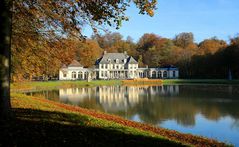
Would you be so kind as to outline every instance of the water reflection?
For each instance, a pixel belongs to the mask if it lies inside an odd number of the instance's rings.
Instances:
[[[87,99],[96,99],[96,102],[100,104],[103,108],[105,111],[110,112],[127,111],[126,110],[135,106],[140,103],[140,98],[142,102],[143,102],[145,98],[148,99],[152,96],[154,95],[161,96],[171,96],[178,95],[179,93],[179,86],[177,85],[169,85],[165,86],[149,86],[139,87],[117,86],[103,86],[92,88],[75,88],[59,89],[59,98],[60,102],[68,103],[76,105],[81,105],[81,103]]]
[[[160,86],[105,86],[81,88],[73,88],[61,89],[53,91],[46,91],[29,93],[27,94],[40,95],[44,95],[46,98],[61,102],[102,111],[115,114],[132,120],[149,123],[172,129],[175,129],[183,132],[201,135],[229,141],[239,146],[239,144],[235,138],[239,135],[239,113],[238,109],[239,103],[239,86],[223,85],[162,85]],[[220,131],[222,127],[225,133],[222,135]]]

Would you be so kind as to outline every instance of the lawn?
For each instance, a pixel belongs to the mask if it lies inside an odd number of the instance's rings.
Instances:
[[[44,82],[40,81],[34,82],[24,82],[12,83],[11,86],[11,91],[15,92],[20,91],[38,90],[45,89],[56,89],[60,88],[77,87],[84,87],[88,86],[89,87],[105,85],[119,85],[123,84],[122,80],[94,80],[89,82],[85,81],[48,81]],[[239,80],[234,80],[216,79],[162,79],[164,80],[159,80],[159,82],[155,82],[155,80],[151,80],[154,82],[147,81],[149,82],[135,81],[133,82],[138,85],[140,84],[144,85],[145,84],[155,84],[153,85],[159,84],[157,85],[164,84],[239,84]]]
[[[157,128],[149,125],[126,120],[120,117],[77,107],[51,101],[41,98],[28,96],[18,93],[11,93],[11,100],[14,116],[8,123],[2,124],[0,126],[1,131],[0,146],[80,146],[78,145],[85,146],[192,146],[227,146],[226,144],[218,142],[214,140],[188,134],[182,134],[178,132],[161,128]]]
[[[43,81],[27,82],[23,82],[11,83],[11,91],[15,92],[22,91],[36,90],[47,89],[56,89],[61,88],[78,87],[88,87],[106,85],[119,85],[121,84],[121,80],[93,80],[89,82],[85,81]]]
[[[184,146],[181,142],[171,141],[166,138],[149,131],[145,131],[131,127],[125,126],[115,122],[102,119],[74,111],[74,107],[70,110],[62,107],[57,103],[37,98],[15,93],[11,95],[11,103],[15,117],[7,123],[0,126],[1,131],[0,146],[80,146],[138,146]]]

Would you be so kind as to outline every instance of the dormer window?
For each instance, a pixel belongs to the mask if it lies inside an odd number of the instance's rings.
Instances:
[[[119,59],[116,59],[115,62],[118,63],[119,63]]]
[[[110,61],[111,63],[111,59],[107,59],[109,63]]]

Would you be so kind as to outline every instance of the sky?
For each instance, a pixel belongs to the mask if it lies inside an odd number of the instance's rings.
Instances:
[[[239,33],[239,0],[158,0],[157,9],[153,17],[138,14],[139,10],[132,4],[127,11],[126,14],[129,18],[129,22],[124,22],[119,30],[112,28],[108,28],[112,32],[118,32],[126,38],[127,36],[131,36],[136,43],[144,33],[154,33],[162,37],[170,38],[174,38],[176,34],[183,32],[192,32],[194,35],[195,42],[199,43],[203,40],[216,36],[217,38],[222,39],[228,41],[230,37],[233,37]],[[84,31],[85,34],[90,37],[92,33],[91,28],[86,28]]]

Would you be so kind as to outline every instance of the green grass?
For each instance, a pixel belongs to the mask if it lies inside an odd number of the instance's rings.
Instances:
[[[168,139],[148,131],[144,131],[130,127],[124,126],[114,122],[96,118],[86,115],[64,109],[55,105],[38,100],[32,97],[21,94],[11,93],[11,101],[15,117],[8,122],[0,126],[1,131],[0,146],[80,146],[149,146],[184,146],[183,144]]]
[[[88,87],[93,86],[110,85],[119,85],[121,84],[121,80],[96,80],[88,82],[86,81],[51,81],[41,82],[43,81],[37,82],[24,82],[12,83],[11,86],[11,90],[15,92],[18,91],[27,91],[31,90],[48,89],[54,89],[68,87],[83,87],[90,86]]]
[[[47,89],[56,89],[60,88],[77,87],[85,87],[89,86],[89,87],[105,85],[121,85],[123,81],[119,80],[95,80],[90,82],[84,81],[59,81],[33,82],[24,82],[12,83],[11,86],[11,91],[15,92],[22,91],[40,90]],[[239,84],[239,80],[234,80],[216,79],[164,79],[163,82],[163,84]],[[156,84],[155,82],[149,83],[151,82],[137,82],[134,84],[138,85],[143,84]],[[158,84],[162,84],[162,83],[158,83]]]

